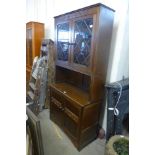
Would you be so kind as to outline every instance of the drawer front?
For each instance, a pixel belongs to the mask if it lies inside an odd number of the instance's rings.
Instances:
[[[65,107],[64,111],[66,115],[76,123],[78,124],[79,122],[79,117],[72,112],[67,108]]]
[[[72,113],[78,117],[80,117],[81,113],[81,109],[82,109],[80,106],[76,105],[75,104],[70,102],[67,100],[65,102],[65,108],[66,108]]]
[[[63,104],[53,97],[51,100],[52,103],[59,109],[63,111],[64,110],[63,105]]]
[[[60,94],[54,90],[52,88],[51,91],[51,95],[50,100],[53,101],[53,99],[57,101],[54,102],[60,106],[64,106],[65,107],[78,117],[80,117],[81,113],[81,109],[83,109],[77,104],[73,103],[70,101],[69,101],[65,98],[63,93],[61,94]]]
[[[59,101],[62,102],[62,98],[61,95],[59,95],[56,91],[52,90],[51,91],[51,101],[53,97],[54,98]]]
[[[50,102],[56,103],[55,104],[59,107],[64,107],[65,103],[65,99],[61,96],[64,94],[60,94],[55,91],[56,90],[51,89],[50,92],[51,90],[50,95]]]

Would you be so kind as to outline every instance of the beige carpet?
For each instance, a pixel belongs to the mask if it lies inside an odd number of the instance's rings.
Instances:
[[[41,125],[42,135],[44,151],[44,155],[104,155],[105,140],[103,140],[97,139],[88,145],[83,149],[79,152],[74,146],[70,140],[64,132],[54,123],[49,119],[49,110],[46,109],[41,112],[38,117],[40,119]]]

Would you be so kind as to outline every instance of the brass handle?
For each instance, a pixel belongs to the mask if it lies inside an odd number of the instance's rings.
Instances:
[[[65,94],[68,92],[64,91],[62,92]]]
[[[61,110],[64,111],[65,109],[61,107]]]

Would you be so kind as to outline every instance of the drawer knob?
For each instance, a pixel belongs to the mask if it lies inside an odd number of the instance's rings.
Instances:
[[[65,94],[68,92],[64,91],[62,92]]]
[[[59,108],[63,111],[64,111],[64,108],[62,107]]]

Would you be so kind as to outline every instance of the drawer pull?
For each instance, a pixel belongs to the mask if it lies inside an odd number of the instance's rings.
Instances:
[[[61,105],[60,109],[63,111],[64,111],[64,109]]]
[[[64,91],[62,92],[65,94],[68,92]]]
[[[52,101],[60,110],[62,108],[61,103],[55,99],[53,98],[52,97]]]

